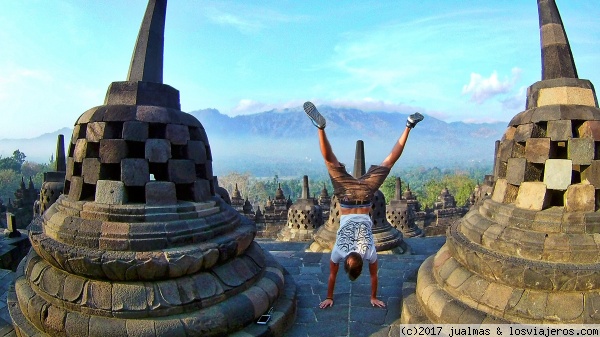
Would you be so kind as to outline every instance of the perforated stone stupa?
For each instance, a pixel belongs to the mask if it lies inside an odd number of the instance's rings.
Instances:
[[[425,261],[419,270],[415,293],[404,298],[402,317],[404,323],[426,322],[445,323],[600,323],[600,216],[598,209],[600,197],[600,113],[594,88],[590,82],[578,78],[570,47],[554,0],[538,0],[542,57],[542,79],[528,88],[526,110],[516,115],[511,121],[497,148],[494,191],[491,198],[487,198],[448,230],[446,243],[436,254]]]
[[[310,196],[308,180],[308,176],[303,176],[303,185],[301,198],[297,199],[295,203],[291,205],[288,211],[287,223],[285,227],[278,233],[277,238],[278,241],[311,241],[315,230],[323,224],[323,214],[320,206],[318,205],[316,200]]]
[[[64,193],[44,214],[31,224],[30,237],[33,248],[17,269],[14,291],[9,293],[8,304],[17,336],[221,336],[225,335],[256,336],[281,335],[294,322],[296,289],[292,279],[268,252],[263,251],[253,240],[257,227],[215,195],[211,151],[206,132],[200,122],[190,115],[180,111],[179,91],[162,83],[163,47],[166,0],[150,0],[140,30],[127,81],[111,83],[104,104],[84,112],[77,121],[69,145]],[[272,319],[265,325],[255,325],[255,319],[272,308]]]

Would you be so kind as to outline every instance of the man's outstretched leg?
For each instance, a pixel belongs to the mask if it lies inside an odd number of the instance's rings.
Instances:
[[[406,128],[398,140],[394,145],[390,153],[383,161],[380,165],[387,167],[391,169],[401,155],[403,151],[406,142],[411,129],[415,127],[417,123],[418,123],[424,119],[423,115],[417,112],[411,115],[407,119]]]
[[[325,132],[326,120],[319,112],[316,108],[313,103],[309,102],[304,102],[304,109],[306,113],[313,123],[318,129],[319,142],[322,155],[325,161],[329,164],[336,166],[340,165],[332,149],[330,142],[329,142]]]

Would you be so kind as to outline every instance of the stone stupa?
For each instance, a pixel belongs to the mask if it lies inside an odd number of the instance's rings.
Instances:
[[[323,213],[315,198],[310,197],[308,178],[308,176],[304,175],[303,180],[302,195],[291,206],[288,211],[287,223],[277,235],[277,241],[296,241],[300,242],[307,241],[311,241],[313,237],[313,233],[323,224]]]
[[[561,323],[600,323],[600,215],[598,211],[600,200],[600,112],[592,82],[579,79],[562,21],[554,0],[538,0],[542,63],[542,80],[531,85],[527,92],[526,110],[516,115],[510,123],[496,151],[495,184],[493,194],[475,207],[447,231],[447,243],[434,255],[428,258],[419,269],[415,292],[411,294],[407,285],[401,318],[403,323],[519,323],[538,324]]]
[[[8,296],[9,310],[17,336],[216,336],[229,335],[250,336],[280,336],[295,321],[296,285],[286,270],[254,242],[256,226],[215,195],[211,151],[206,132],[198,120],[180,110],[179,91],[162,83],[166,0],[150,0],[140,30],[131,62],[127,81],[111,83],[104,104],[84,112],[76,121],[68,152],[64,193],[45,213],[31,223],[30,238],[33,248],[17,269],[14,289]],[[265,326],[256,324],[257,317],[270,311],[271,319]]]

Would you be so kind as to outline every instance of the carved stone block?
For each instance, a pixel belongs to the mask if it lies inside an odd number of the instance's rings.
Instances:
[[[125,190],[125,186],[122,181],[102,180],[98,180],[96,186],[95,202],[99,203],[117,205],[124,204],[127,200]]]
[[[551,158],[554,154],[553,148],[551,144],[550,138],[531,138],[526,141],[525,153],[525,157],[528,162],[544,164],[546,160]]]
[[[514,202],[517,196],[518,192],[518,186],[512,185],[508,183],[506,179],[497,179],[492,196],[492,200],[501,203],[510,203]]]
[[[82,176],[85,183],[90,184],[96,184],[99,178],[100,180],[101,164],[99,158],[84,158],[82,166]]]
[[[570,212],[595,212],[595,189],[593,185],[587,184],[573,184],[568,187],[566,192],[564,196],[564,201],[565,211]]]
[[[127,145],[124,139],[102,139],[100,142],[100,147],[99,154],[101,163],[120,163],[121,160],[127,157]]]
[[[554,120],[552,121],[548,121],[547,130],[547,136],[553,141],[566,141],[573,137],[572,131],[572,127],[571,120]]]
[[[82,162],[85,157],[86,157],[87,147],[87,141],[84,139],[78,139],[75,144],[75,146],[73,155],[73,159],[77,162]]]
[[[82,177],[72,176],[70,180],[70,184],[69,191],[68,199],[71,201],[77,201],[79,200],[82,193],[83,187],[84,182]]]
[[[568,145],[567,149],[568,153],[568,158],[571,159],[574,165],[590,165],[592,160],[594,159],[595,149],[595,144],[593,138],[573,138],[568,141]]]
[[[596,189],[600,189],[600,160],[592,160],[591,165],[586,167],[581,173],[581,182],[586,181],[593,185]]]
[[[515,202],[515,206],[524,209],[540,211],[547,207],[549,202],[546,185],[542,182],[523,182],[519,188],[518,194]]]
[[[499,161],[503,161],[504,162],[508,161],[508,159],[512,157],[512,154],[514,143],[513,139],[500,142],[498,149],[498,157]]]
[[[148,138],[148,123],[141,122],[137,121],[127,121],[123,123],[122,138],[126,140],[135,141],[146,141]]]
[[[524,142],[530,138],[537,138],[545,136],[545,132],[541,127],[534,123],[530,123],[524,124],[518,126],[513,138],[515,142]]]
[[[591,138],[595,141],[600,141],[600,121],[585,121],[578,129],[579,137],[582,138]]]
[[[171,205],[177,203],[176,188],[174,182],[160,181],[149,181],[145,186],[146,205]]]
[[[193,159],[195,164],[203,164],[206,162],[207,156],[205,143],[201,141],[188,141],[185,154],[187,158]]]
[[[105,131],[107,127],[107,123],[103,122],[91,122],[87,124],[86,137],[86,139],[91,142],[98,142],[102,139],[108,138],[109,137],[105,137]]]
[[[545,164],[544,175],[543,181],[546,185],[548,189],[557,190],[566,190],[571,183],[572,175],[572,161],[564,159],[548,159]]]
[[[190,135],[188,127],[184,125],[174,124],[168,124],[166,127],[166,131],[165,138],[169,140],[173,144],[179,145],[183,145],[187,144],[188,140],[190,140]]]
[[[148,161],[144,159],[126,158],[121,161],[121,181],[127,186],[144,186],[149,180],[149,168]]]
[[[208,180],[200,179],[194,182],[194,199],[197,203],[198,202],[206,201],[210,199],[212,195],[211,190],[210,183]]]
[[[186,183],[193,183],[196,179],[194,161],[188,160],[170,159],[168,162],[168,180],[173,182],[177,184]]]
[[[145,143],[145,157],[149,162],[154,163],[166,163],[171,157],[171,146],[169,141],[164,139],[148,139]]]

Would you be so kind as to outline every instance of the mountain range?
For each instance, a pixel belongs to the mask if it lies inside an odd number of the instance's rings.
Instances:
[[[189,112],[203,124],[208,136],[213,156],[213,170],[216,175],[223,175],[233,171],[242,173],[247,171],[255,176],[272,177],[276,175],[283,177],[326,173],[319,150],[316,130],[301,108],[268,111],[254,114],[231,117],[211,108]],[[434,167],[468,167],[474,165],[492,165],[495,141],[501,138],[507,126],[506,122],[476,124],[459,122],[447,123],[428,115],[411,133],[403,154],[396,168],[417,166]],[[404,129],[408,114],[389,112],[367,112],[355,109],[319,106],[319,110],[327,120],[326,130],[333,148],[339,160],[348,164],[349,170],[352,169],[357,140],[363,140],[367,165],[378,164],[387,154]],[[64,134],[69,140],[73,129],[63,128],[31,139],[0,139],[0,156],[10,156],[17,149],[26,154],[26,161],[47,162],[54,153],[58,134]]]

